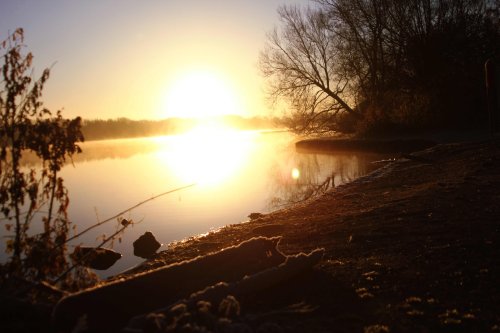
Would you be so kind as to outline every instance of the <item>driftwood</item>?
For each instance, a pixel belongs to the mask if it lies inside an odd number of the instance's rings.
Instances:
[[[153,311],[188,296],[193,292],[222,281],[227,282],[238,281],[247,275],[251,275],[282,263],[286,258],[276,248],[279,238],[267,238],[259,237],[243,242],[237,246],[224,249],[219,252],[179,263],[174,264],[99,287],[93,288],[76,293],[61,299],[54,309],[53,318],[53,325],[55,332],[70,332],[81,318],[86,318],[86,324],[90,332],[114,332],[125,326],[130,318],[139,314]]]
[[[182,305],[188,308],[195,308],[202,302],[207,302],[213,305],[219,304],[229,297],[237,299],[243,296],[250,295],[255,295],[294,277],[300,273],[310,269],[322,259],[324,253],[324,249],[317,249],[308,254],[301,253],[293,256],[287,256],[286,261],[278,266],[272,267],[234,282],[220,282],[205,289],[192,294],[188,299],[181,300],[169,306],[150,313],[137,316],[131,319],[128,326],[121,331],[124,332],[143,332],[148,331],[149,323],[152,317],[157,319],[168,318],[171,311],[176,311],[178,305]]]

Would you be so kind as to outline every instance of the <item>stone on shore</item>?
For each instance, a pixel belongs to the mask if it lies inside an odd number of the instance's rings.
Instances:
[[[146,232],[135,241],[133,243],[134,251],[134,255],[146,259],[151,258],[162,245],[157,241],[152,233],[150,231]]]

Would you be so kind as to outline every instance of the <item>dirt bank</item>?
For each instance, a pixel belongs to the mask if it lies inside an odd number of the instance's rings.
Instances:
[[[201,238],[189,240],[172,247],[144,267],[154,267],[190,258],[230,246],[257,235],[283,236],[278,248],[286,254],[310,251],[321,246],[327,251],[324,259],[312,273],[308,273],[270,290],[256,299],[241,300],[242,313],[269,313],[265,320],[281,325],[284,331],[339,332],[367,331],[372,332],[432,332],[437,331],[470,332],[500,331],[500,204],[500,141],[475,143],[464,143],[440,145],[391,162],[368,176],[338,188],[320,197],[284,210],[272,213],[251,222],[229,226]],[[294,313],[275,311],[293,304],[304,304],[315,310]]]

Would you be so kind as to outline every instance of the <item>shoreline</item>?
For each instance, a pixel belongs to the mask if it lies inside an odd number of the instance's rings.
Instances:
[[[500,255],[500,227],[497,220],[500,215],[500,144],[499,140],[437,145],[389,163],[368,175],[334,189],[319,197],[269,214],[249,222],[229,225],[202,237],[194,237],[175,244],[138,268],[134,272],[147,270],[218,251],[256,236],[280,236],[279,250],[288,255],[325,248],[325,257],[314,271],[313,283],[318,285],[307,292],[309,280],[293,281],[294,287],[303,292],[296,297],[307,299],[323,310],[292,319],[290,325],[298,325],[299,321],[308,320],[318,330],[331,330],[333,326],[339,332],[358,331],[377,325],[389,328],[391,332],[443,331],[450,330],[461,332],[494,330],[500,328],[500,287],[496,284],[500,277],[498,259]],[[343,316],[353,316],[358,319],[331,322],[332,311],[340,311]],[[277,287],[276,293],[283,295],[289,293],[292,286]],[[251,309],[254,304],[242,302],[241,307]]]
[[[428,139],[373,139],[333,138],[317,138],[313,139],[306,139],[296,142],[295,146],[298,152],[322,152],[331,153],[348,151],[346,152],[361,152],[385,154],[394,153],[410,153],[416,151],[423,150],[437,145],[436,141]]]
[[[153,258],[136,267],[103,282],[133,279],[135,274],[204,256],[239,244],[255,237],[280,237],[277,249],[284,255],[291,256],[323,249],[322,260],[312,269],[285,280],[267,289],[238,298],[238,320],[255,328],[267,323],[278,330],[272,332],[425,332],[429,331],[476,332],[500,331],[500,221],[500,140],[441,144],[391,160],[372,173],[330,190],[322,195],[261,216],[248,222],[229,225],[213,232],[172,244]],[[51,307],[36,305],[31,309],[24,307],[33,317],[9,325],[9,314],[16,309],[5,304],[2,318],[5,328],[22,327],[48,331]]]

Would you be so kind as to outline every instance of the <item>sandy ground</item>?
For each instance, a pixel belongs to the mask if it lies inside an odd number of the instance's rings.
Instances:
[[[320,197],[268,215],[247,223],[232,225],[201,238],[193,238],[170,248],[145,266],[151,268],[209,253],[258,235],[282,237],[278,247],[285,254],[308,252],[318,247],[326,249],[324,258],[312,272],[308,272],[257,295],[240,300],[242,313],[266,313],[265,320],[277,324],[285,332],[491,332],[500,330],[500,140],[474,143],[462,143],[441,145],[400,158],[387,164],[368,176],[330,191]],[[308,311],[277,311],[297,304],[307,307]]]

